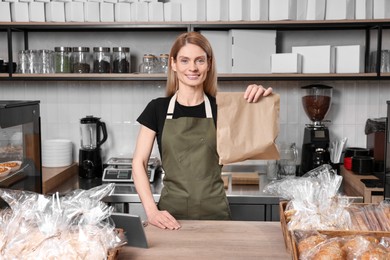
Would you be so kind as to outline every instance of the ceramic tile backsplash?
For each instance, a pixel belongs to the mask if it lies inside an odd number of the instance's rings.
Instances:
[[[77,162],[80,138],[79,133],[79,120],[87,115],[93,115],[99,117],[106,123],[109,137],[106,143],[102,147],[105,160],[112,156],[131,156],[135,147],[136,139],[140,125],[135,121],[149,101],[165,94],[165,82],[141,82],[136,81],[126,82],[47,82],[40,81],[26,82],[4,82],[0,83],[0,99],[21,99],[40,100],[42,129],[42,140],[56,138],[70,139],[74,145],[74,157]],[[365,147],[366,141],[364,129],[367,118],[386,117],[386,100],[390,100],[390,85],[388,81],[328,81],[322,83],[334,87],[332,104],[326,119],[331,121],[328,124],[332,140],[348,136],[348,146],[358,146]],[[280,119],[280,132],[277,142],[295,142],[300,149],[301,146],[305,124],[310,123],[301,104],[301,87],[311,83],[306,82],[290,81],[283,81],[279,82],[263,82],[264,86],[271,87],[281,96]],[[244,91],[248,83],[242,82],[220,82],[219,91]],[[156,145],[152,153],[157,156],[158,152]]]

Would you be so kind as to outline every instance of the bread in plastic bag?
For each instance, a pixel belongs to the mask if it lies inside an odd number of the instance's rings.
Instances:
[[[87,190],[76,190],[64,196],[60,196],[56,193],[50,197],[32,192],[6,189],[0,189],[0,196],[10,207],[0,212],[0,259],[106,259],[109,250],[125,244],[127,238],[118,234],[112,221],[108,221],[113,209],[100,200],[113,190],[115,184],[106,184]]]

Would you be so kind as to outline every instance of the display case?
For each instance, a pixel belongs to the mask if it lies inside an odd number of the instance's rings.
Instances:
[[[41,155],[40,109],[39,108],[39,101],[6,101],[0,100],[0,168],[3,168],[3,171],[0,175],[0,188],[24,190],[32,191],[42,193],[42,178]],[[8,172],[4,170],[4,168],[8,168]]]

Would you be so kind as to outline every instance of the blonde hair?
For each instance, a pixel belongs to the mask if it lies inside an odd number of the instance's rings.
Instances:
[[[173,45],[170,52],[168,68],[166,90],[166,95],[171,96],[177,91],[178,87],[178,79],[176,75],[176,72],[172,70],[171,62],[172,59],[176,61],[178,53],[182,47],[188,44],[193,44],[201,48],[205,51],[207,56],[207,60],[209,64],[209,69],[205,80],[203,84],[203,89],[205,93],[212,96],[216,97],[217,87],[217,74],[215,66],[215,59],[211,45],[207,39],[204,36],[197,32],[187,32],[189,33],[184,33],[178,36]]]

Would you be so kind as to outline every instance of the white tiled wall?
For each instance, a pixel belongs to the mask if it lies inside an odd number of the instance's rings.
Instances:
[[[74,157],[77,162],[80,139],[79,128],[79,120],[86,115],[93,115],[99,117],[106,123],[109,137],[103,148],[104,161],[113,156],[130,156],[135,148],[135,142],[139,127],[135,120],[150,100],[164,95],[165,82],[40,82],[8,82],[2,81],[0,85],[0,99],[31,100],[40,100],[42,128],[42,140],[57,138],[70,139],[74,144]],[[364,129],[367,118],[386,117],[386,100],[390,100],[390,81],[327,81],[321,83],[334,87],[332,104],[326,119],[330,120],[329,127],[332,140],[337,138],[348,137],[348,146],[356,146],[365,147],[366,141]],[[311,82],[282,81],[278,82],[262,82],[265,87],[273,87],[275,93],[279,93],[281,97],[280,118],[280,133],[277,141],[295,142],[301,148],[305,124],[310,123],[301,105],[301,87],[310,84]],[[249,82],[221,82],[219,91],[243,91]],[[156,146],[153,154],[158,154]]]

